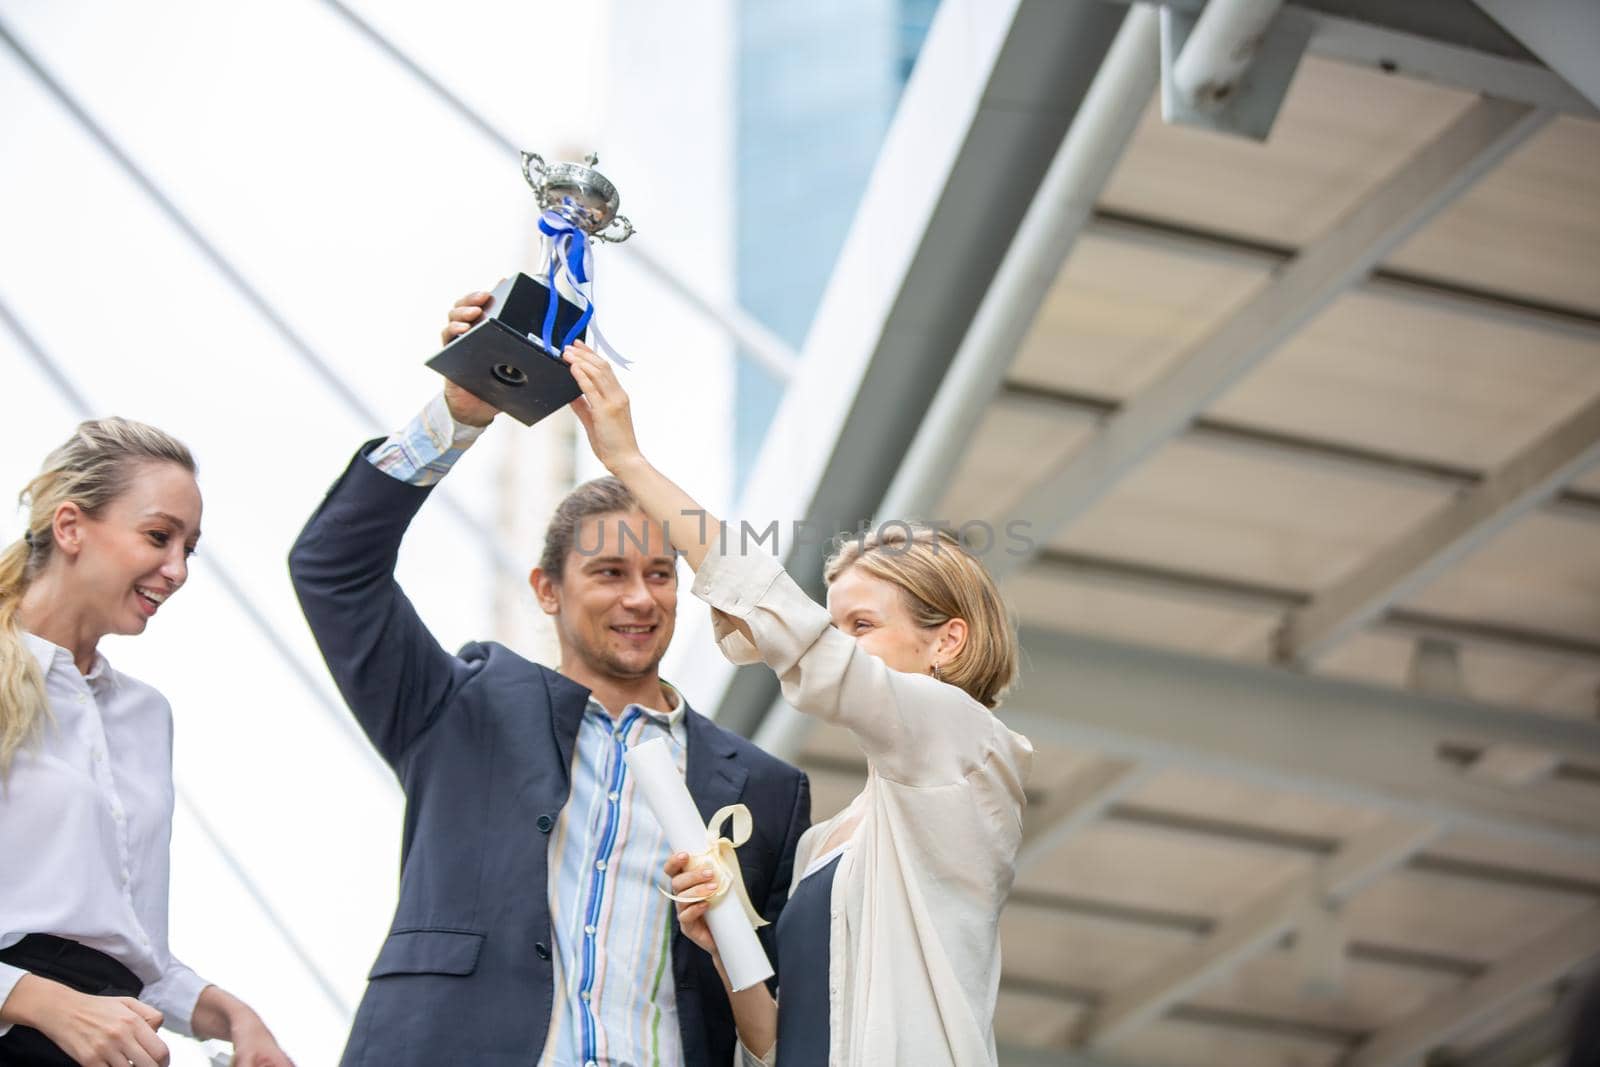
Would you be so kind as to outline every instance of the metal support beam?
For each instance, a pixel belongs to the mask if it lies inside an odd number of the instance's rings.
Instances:
[[[1390,821],[1350,841],[1316,868],[1273,890],[1223,923],[1212,935],[1158,971],[1114,992],[1093,1017],[1084,1043],[1097,1051],[1112,1047],[1244,961],[1274,945],[1299,924],[1308,908],[1337,905],[1353,896],[1378,877],[1405,862],[1440,833],[1440,825]]]
[[[1194,419],[1182,440],[1218,451],[1276,462],[1292,462],[1376,480],[1392,485],[1451,490],[1478,487],[1486,478],[1478,469],[1275,429],[1267,429],[1217,416],[1203,415]],[[996,397],[996,404],[1020,413],[1052,415],[1068,426],[1086,426],[1114,414],[1121,406],[1117,401],[1098,396],[1008,382]],[[1576,520],[1600,522],[1600,496],[1567,490],[1558,493],[1542,505],[1549,513]]]
[[[1148,593],[1194,603],[1268,612],[1286,612],[1311,602],[1310,592],[1200,574],[1151,563],[1049,549],[1035,562],[1035,571],[1099,587]],[[1411,638],[1428,637],[1557,664],[1590,667],[1600,663],[1600,644],[1563,634],[1527,630],[1520,627],[1487,622],[1461,620],[1408,609],[1392,609],[1373,624],[1378,631]]]
[[[1031,802],[1025,817],[1030,821],[1057,803],[1070,808],[1069,798],[1096,798],[1095,782],[1123,795],[1102,806],[1095,803],[1095,814],[1109,824],[1187,840],[1210,839],[1236,849],[1250,849],[1320,861],[1338,852],[1344,843],[1337,837],[1272,829],[1261,824],[1193,814],[1138,802],[1127,797],[1146,771],[1127,761],[1098,760],[1056,792],[1046,792],[1041,802]],[[1412,857],[1408,866],[1419,871],[1494,888],[1592,897],[1600,904],[1600,880],[1540,870],[1534,867],[1474,861],[1424,851]],[[1199,935],[1210,934],[1214,924],[1207,917],[1191,914],[1181,915],[1055,893],[1017,889],[1010,904],[1144,924]],[[815,780],[826,775],[850,780],[857,788],[867,772],[865,760],[807,754],[800,764]],[[1441,966],[1446,973],[1475,976],[1481,968],[1469,961],[1453,959]],[[1133,770],[1127,789],[1111,779],[1121,764]],[[1465,754],[1456,762],[1470,772],[1473,757]],[[1375,952],[1400,952],[1392,947],[1372,946]],[[1041,831],[1025,829],[1025,838]]]
[[[1592,801],[1538,789],[1516,790],[1477,780],[1447,754],[1452,743],[1486,747],[1503,742],[1551,749],[1577,762],[1600,762],[1600,723],[1478,703],[1446,699],[1283,670],[1200,657],[1081,636],[1024,628],[1021,641],[1030,670],[1024,686],[999,712],[1008,724],[1036,740],[1078,747],[1114,757],[1189,768],[1385,810],[1406,820],[1452,822],[1460,828],[1600,856],[1600,790]]]
[[[1360,280],[1414,232],[1501,161],[1549,119],[1549,113],[1502,101],[1481,99],[1379,185],[1372,194],[1304,250],[1235,314],[1196,346],[1167,374],[1128,401],[1093,439],[1034,483],[1013,515],[1029,524],[1034,542],[1041,546],[1100,499],[1116,482],[1186,428],[1194,418],[1341,293]],[[993,568],[1002,575],[1026,565],[1026,555],[996,557]]]
[[[1378,1032],[1349,1059],[1347,1067],[1398,1067],[1423,1055],[1508,1004],[1551,983],[1600,953],[1600,909],[1591,909],[1543,935],[1460,990],[1432,1001],[1417,1013]]]
[[[1150,773],[1134,762],[1121,759],[1104,758],[1095,760],[1066,783],[1049,793],[1041,805],[1026,812],[1022,843],[1015,863],[1019,874],[1041,858],[1053,851],[1078,830],[1099,818],[1105,810],[1149,779]]]
[[[878,511],[885,519],[922,515],[933,506],[955,468],[1040,309],[1139,122],[1157,79],[1157,13],[1141,4],[1131,9],[1059,148],[958,349],[921,426]]]
[[[1160,97],[1163,121],[1266,141],[1297,70],[1314,27],[1306,19],[1279,16],[1282,0],[1210,0],[1197,15],[1179,10],[1169,3],[1161,8],[1162,79]]]
[[[1472,18],[1474,9],[1463,3],[1399,4],[1375,0],[1289,0],[1278,19],[1306,24],[1311,34],[1306,52],[1355,66],[1587,118],[1600,117],[1600,109],[1559,74],[1539,62],[1529,48],[1487,14]],[[1203,10],[1208,0],[1168,0],[1162,5],[1194,16]],[[1519,6],[1519,0],[1505,0],[1506,6]]]
[[[1600,116],[1600,110],[1557,73],[1527,59],[1492,54],[1470,44],[1368,23],[1291,3],[1288,14],[1309,19],[1314,24],[1308,51],[1323,57],[1383,72],[1589,118]],[[1433,8],[1447,16],[1446,5],[1389,4],[1387,9],[1398,14]]]
[[[1045,915],[1085,921],[1126,925],[1146,931],[1161,931],[1193,937],[1209,937],[1220,924],[1206,915],[1132,906],[1114,901],[1019,889],[1014,891],[1007,905],[1008,909],[1026,909]],[[1485,968],[1476,961],[1379,943],[1351,941],[1345,950],[1349,959],[1422,974],[1470,980],[1482,974]]]
[[[1282,0],[1210,0],[1196,18],[1171,66],[1170,77],[1173,88],[1190,108],[1219,105],[1235,94],[1239,82],[1260,50],[1269,28],[1282,5]]]
[[[1600,53],[1600,7],[1591,0],[1475,0],[1479,6],[1595,106],[1600,107],[1600,66],[1595,61]]]
[[[1426,277],[1391,268],[1377,268],[1353,290],[1403,304],[1421,306],[1589,343],[1600,343],[1600,317],[1583,309],[1559,306]],[[1209,263],[1277,270],[1295,258],[1294,247],[1230,236],[1167,221],[1100,208],[1084,231],[1089,236]]]
[[[1563,485],[1600,460],[1600,397],[1596,397],[1482,482],[1439,511],[1331,589],[1291,615],[1282,632],[1278,652],[1284,661],[1307,663],[1398,602],[1420,590],[1451,565],[1469,554],[1531,509],[1551,498]]]

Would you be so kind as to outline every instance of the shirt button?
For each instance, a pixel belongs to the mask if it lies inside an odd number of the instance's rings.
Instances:
[[[580,994],[581,999],[585,1002],[591,1001],[591,993],[587,990],[583,990]]]
[[[584,928],[585,935],[593,936],[596,931],[596,927],[591,924],[587,924]]]
[[[129,872],[125,869],[121,873],[121,881],[124,886],[129,885],[131,880]]]
[[[597,1061],[590,1060],[585,1063],[584,1067],[598,1067]]]
[[[614,790],[608,793],[608,798],[610,801],[615,802],[619,800],[620,793]]]
[[[96,763],[104,762],[104,752],[97,746],[93,751],[93,758]]]
[[[597,860],[595,865],[597,870],[601,871],[605,871],[607,866],[606,860]]]
[[[541,814],[536,821],[536,825],[539,831],[545,833],[549,833],[553,827],[554,821],[550,815],[546,814]]]
[[[543,943],[536,943],[534,947],[535,953],[541,960],[549,960],[551,956],[550,949]]]

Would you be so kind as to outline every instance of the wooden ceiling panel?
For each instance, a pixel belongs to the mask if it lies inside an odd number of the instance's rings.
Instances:
[[[990,407],[985,414],[939,504],[935,517],[959,526],[971,520],[1003,520],[1005,509],[1052,465],[1076,449],[1096,429],[1093,420],[1063,417],[1058,413],[1037,409]],[[996,527],[996,533],[1003,538],[1003,529]]]
[[[1308,869],[1315,857],[1233,844],[1146,826],[1102,821],[1086,827],[1021,874],[1017,886],[1047,892],[1073,894],[1127,905],[1217,918],[1236,912],[1259,894]]]
[[[1303,245],[1324,232],[1378,183],[1447,126],[1474,98],[1469,94],[1310,56],[1303,60],[1266,144],[1188,127],[1164,125],[1153,102],[1101,199],[1102,205],[1119,211],[1279,244]]]
[[[1343,296],[1217,403],[1209,414],[1258,426],[1384,452],[1488,471],[1502,464],[1600,393],[1600,343],[1359,291]]]
[[[1555,513],[1533,513],[1518,521],[1412,598],[1405,606],[1454,618],[1488,620],[1600,642],[1600,524]]]
[[[1194,944],[1194,936],[1182,931],[1045,911],[1036,907],[1010,906],[1002,915],[1001,934],[1006,973],[1033,982],[1049,982],[1100,993],[1124,986],[1147,971],[1160,968]]]
[[[1201,990],[1190,1002],[1198,1005],[1266,1014],[1316,1025],[1369,1032],[1408,1016],[1433,997],[1459,988],[1465,980],[1459,975],[1346,958],[1339,989],[1325,993],[1307,989],[1293,953],[1278,949],[1245,961],[1234,972]]]
[[[1166,1018],[1143,1027],[1118,1044],[1114,1053],[1118,1060],[1157,1067],[1317,1067],[1332,1067],[1341,1061],[1349,1050],[1347,1045],[1322,1040],[1225,1027],[1179,1019]]]
[[[1072,1032],[1084,1015],[1085,1007],[1043,994],[1015,990],[1002,987],[998,996],[994,1021],[997,1040],[1002,1044],[1036,1048],[1064,1049]]]
[[[1443,836],[1429,847],[1427,854],[1474,864],[1485,864],[1508,869],[1530,871],[1592,884],[1595,896],[1600,897],[1600,856],[1553,850],[1533,843],[1512,841],[1505,838],[1455,831]]]
[[[1381,812],[1331,802],[1318,797],[1265,788],[1254,784],[1183,770],[1167,770],[1127,795],[1125,803],[1142,808],[1168,811],[1182,815],[1295,834],[1344,839],[1369,829],[1386,819]]]
[[[1157,594],[1106,587],[1051,573],[1046,567],[1036,567],[1003,586],[1004,598],[1023,624],[1048,629],[1080,632],[1207,655],[1265,661],[1279,617],[1275,611],[1171,599]],[[1018,690],[1027,686],[1028,676],[1024,670]]]
[[[1473,960],[1488,964],[1501,960],[1546,932],[1594,906],[1592,896],[1496,885],[1408,867],[1385,876],[1347,904],[1345,911],[1351,938]]]
[[[1488,1012],[1480,1019],[1452,1037],[1437,1053],[1437,1063],[1460,1063],[1470,1050],[1480,1047],[1517,1026],[1527,1023],[1556,1009],[1557,1002],[1552,990],[1547,988],[1514,998],[1510,1002]],[[1565,1063],[1564,1059],[1547,1059],[1530,1061],[1527,1067]]]
[[[1549,304],[1600,313],[1600,122],[1564,116],[1553,121],[1398,250],[1387,263],[1388,267]]]
[[[1600,659],[1592,663],[1471,644],[1458,646],[1463,696],[1486,702],[1588,718],[1594,717],[1600,704]],[[1417,639],[1403,633],[1366,631],[1356,634],[1317,660],[1317,672],[1395,687],[1407,686]]]
[[[1224,450],[1181,439],[1167,446],[1116,486],[1091,510],[1053,543],[1053,547],[1117,559],[1150,563],[1200,574],[1301,590],[1317,590],[1332,584],[1421,521],[1446,500],[1445,492],[1430,487],[1379,482],[1341,470],[1308,467],[1294,461]]]
[[[1010,379],[1024,385],[1122,399],[1151,383],[1191,346],[1203,338],[1247,300],[1268,276],[1264,268],[1177,256],[1135,244],[1089,235],[1080,238],[1041,308],[1011,370]]]

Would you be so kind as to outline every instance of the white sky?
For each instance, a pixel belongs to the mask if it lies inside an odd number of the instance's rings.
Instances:
[[[5,47],[0,58],[0,298],[97,410],[151,421],[188,441],[200,460],[206,531],[190,584],[141,638],[107,640],[109,658],[167,693],[175,709],[177,782],[351,1010],[393,913],[401,803],[394,781],[352,734],[293,600],[283,560],[298,529],[361,439],[403,423],[438,387],[424,363],[452,299],[527,264],[534,205],[515,164],[322,2],[116,4],[0,0],[3,23],[382,420],[369,426],[342,403]],[[649,249],[721,299],[730,292],[729,7],[708,2],[689,21],[643,3],[366,3],[352,5],[517,143],[556,159],[597,147]],[[725,507],[732,488],[724,439],[731,396],[728,346],[614,250],[601,249],[597,293],[608,339],[641,364],[629,379],[647,449],[714,507]],[[336,1063],[349,1020],[311,978],[181,801],[174,828],[173,945],[186,962],[255,1005],[302,1067]],[[400,576],[444,645],[489,635],[493,574],[474,535],[435,504],[414,525]],[[13,494],[78,420],[8,331],[0,329],[0,393],[8,403],[0,457],[0,490]],[[497,513],[494,483],[511,452],[528,468],[549,467],[555,434],[529,434],[510,424],[498,427],[447,482],[452,495],[489,523]],[[217,582],[223,564],[310,671],[314,689],[299,681]],[[541,525],[548,500],[529,488],[518,536]],[[204,1063],[198,1046],[173,1038],[175,1064]],[[505,545],[514,560],[532,562],[537,542]],[[20,532],[19,516],[8,512],[5,539]],[[678,646],[677,659],[716,654]]]

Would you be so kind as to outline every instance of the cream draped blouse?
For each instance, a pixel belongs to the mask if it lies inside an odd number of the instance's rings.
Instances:
[[[719,648],[736,665],[763,661],[778,675],[784,698],[802,712],[850,729],[868,757],[867,785],[846,810],[809,830],[799,842],[793,870],[804,872],[834,827],[859,812],[862,818],[834,876],[830,910],[830,1064],[840,1067],[932,1067],[997,1063],[992,1023],[1001,971],[998,920],[1014,878],[1032,746],[963,690],[933,678],[894,671],[832,626],[828,612],[805,594],[773,558],[713,551],[697,573],[692,592],[712,607]],[[754,644],[737,629],[732,618],[748,625]],[[745,1054],[747,1062],[774,1062],[776,1048],[763,1061]]]

